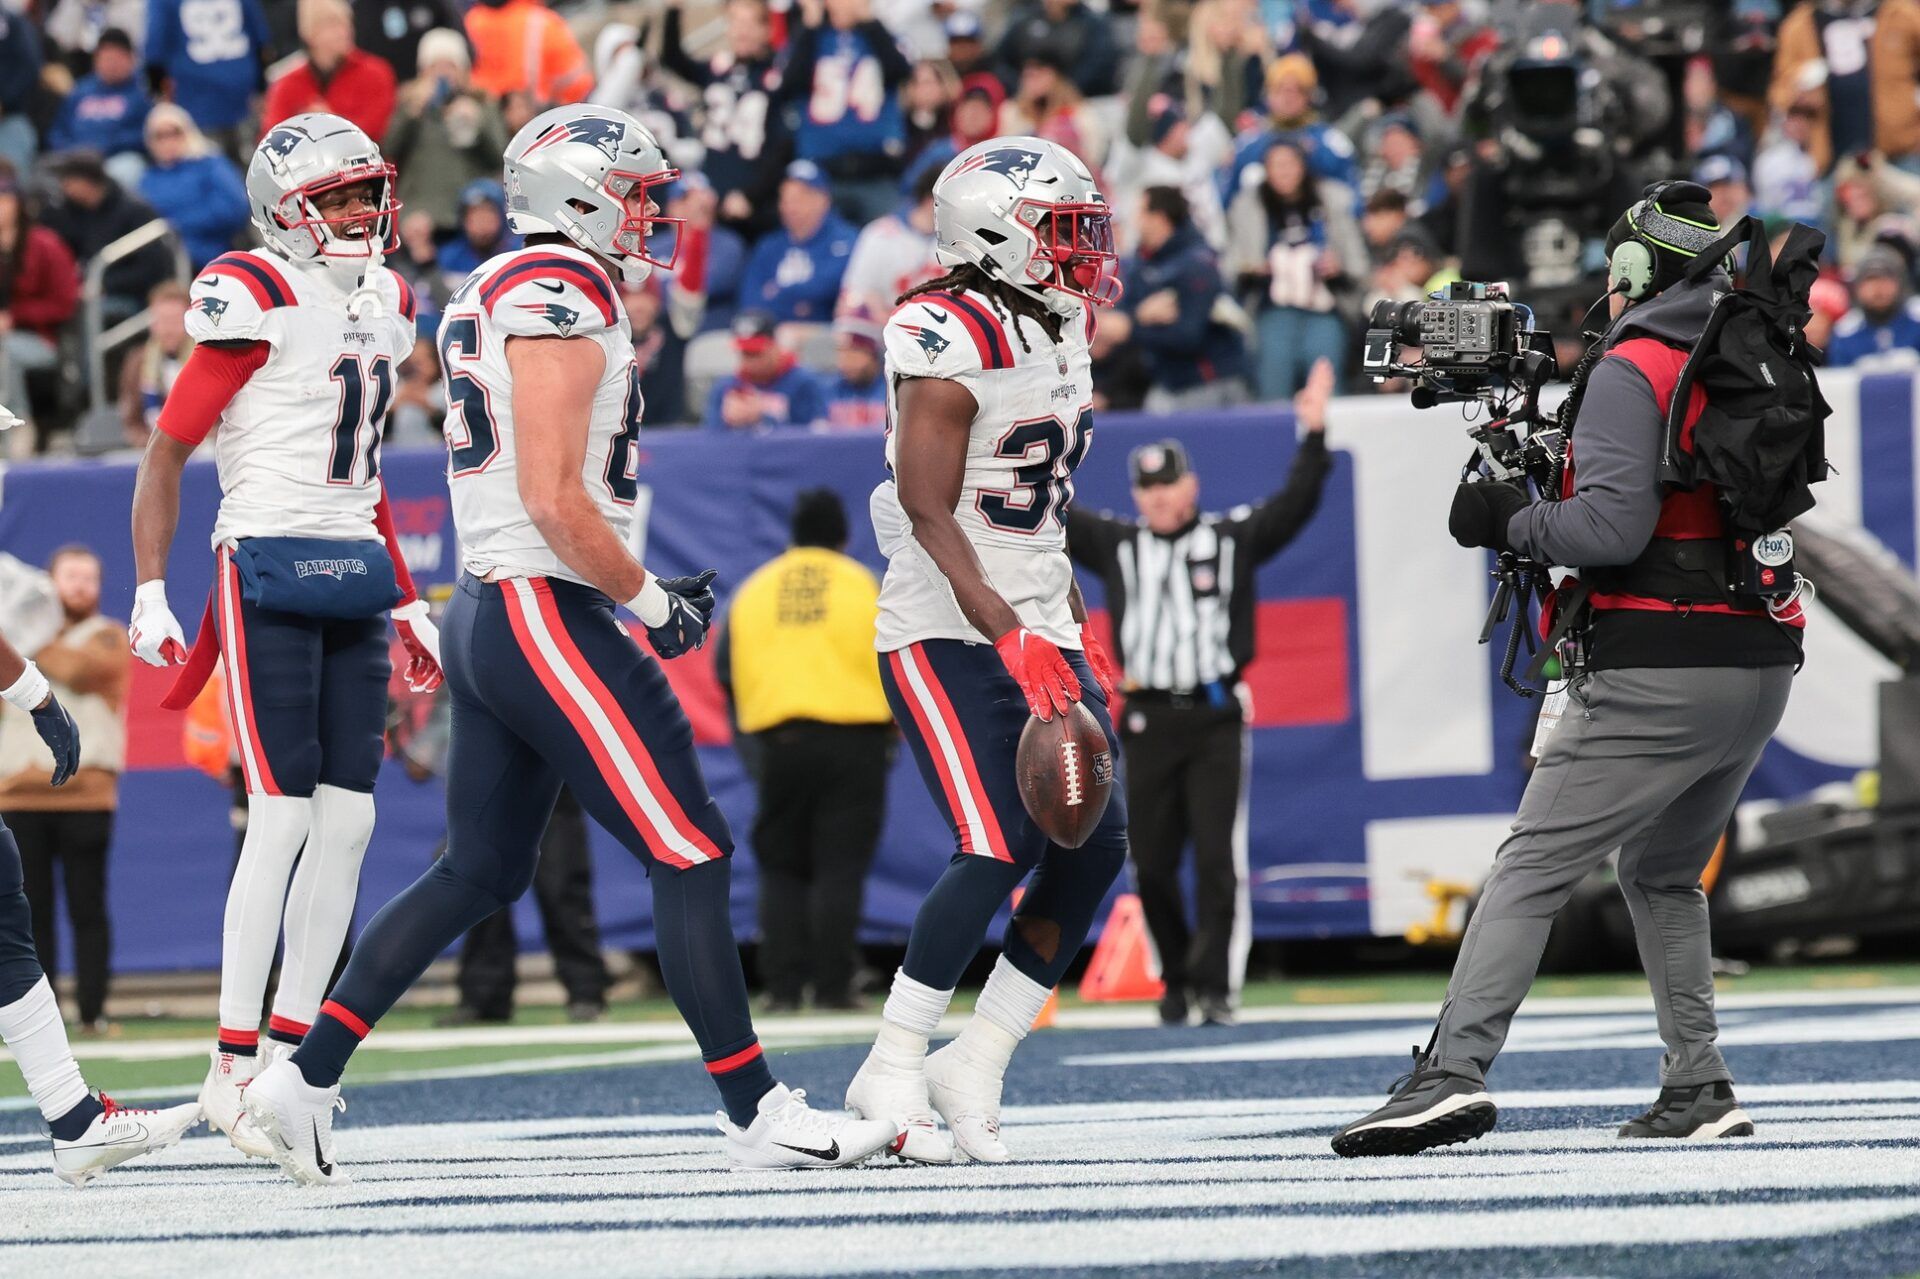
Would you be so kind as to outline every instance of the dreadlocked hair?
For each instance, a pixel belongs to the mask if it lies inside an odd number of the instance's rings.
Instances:
[[[1006,283],[973,263],[962,263],[942,276],[911,288],[897,299],[897,304],[904,304],[917,296],[934,292],[971,290],[985,296],[1003,320],[1027,319],[1037,324],[1053,343],[1061,342],[1066,318],[1049,309],[1038,300]],[[1023,351],[1032,353],[1022,325],[1014,323],[1009,325],[1017,336]]]

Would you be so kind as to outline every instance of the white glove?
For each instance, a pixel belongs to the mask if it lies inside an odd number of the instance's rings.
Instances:
[[[409,659],[404,675],[410,690],[417,693],[432,692],[440,686],[444,677],[440,662],[439,634],[436,625],[430,620],[428,603],[424,600],[415,600],[391,611],[391,616]]]
[[[184,663],[187,659],[188,651],[181,625],[168,605],[164,580],[155,579],[137,586],[129,634],[133,653],[149,665],[160,667]]]

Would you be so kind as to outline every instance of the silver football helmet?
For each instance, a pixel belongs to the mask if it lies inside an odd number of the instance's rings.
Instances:
[[[611,107],[583,104],[553,108],[533,118],[516,134],[505,152],[504,176],[509,227],[521,236],[555,232],[618,266],[629,283],[645,280],[654,267],[670,270],[678,256],[680,219],[662,217],[652,192],[677,180],[680,171],[670,166],[655,136],[628,114]],[[658,235],[672,236],[663,250],[649,241]],[[643,199],[637,212],[628,203],[637,193]]]
[[[268,246],[289,259],[362,272],[398,247],[396,214],[401,205],[394,197],[395,166],[385,161],[377,145],[360,128],[339,116],[308,112],[288,119],[270,130],[256,148],[247,170],[246,183],[252,223]],[[316,203],[317,197],[340,187],[372,182],[372,211],[326,218]]]
[[[969,262],[1036,299],[1058,314],[1070,315],[1082,304],[1112,306],[1120,295],[1111,211],[1086,165],[1069,150],[1037,136],[989,138],[960,153],[945,167],[934,187],[937,260],[948,267]]]

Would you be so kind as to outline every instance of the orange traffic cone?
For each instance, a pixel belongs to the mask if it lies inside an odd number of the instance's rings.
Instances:
[[[1032,1029],[1039,1029],[1054,1026],[1058,1011],[1058,991],[1057,987],[1049,995],[1045,1003],[1032,1024]],[[1024,894],[1024,886],[1016,886],[1012,892],[1011,899],[1013,906],[1017,908]]]
[[[1086,971],[1079,993],[1085,1001],[1157,1001],[1165,991],[1164,983],[1153,975],[1149,940],[1146,933],[1141,905],[1137,895],[1127,894],[1118,898]]]

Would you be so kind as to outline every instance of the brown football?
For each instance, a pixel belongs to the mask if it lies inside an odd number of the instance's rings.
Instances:
[[[1023,801],[1034,822],[1054,842],[1066,848],[1078,848],[1092,835],[1107,807],[1114,776],[1114,764],[1107,739],[1095,717],[1077,701],[1063,714],[1046,721],[1031,717],[1022,733],[1017,750],[1017,775]]]

